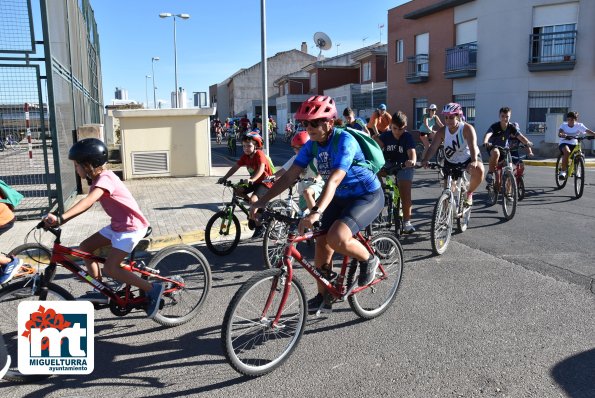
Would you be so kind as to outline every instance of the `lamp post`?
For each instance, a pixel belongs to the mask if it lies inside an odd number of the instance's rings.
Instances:
[[[153,92],[154,106],[155,110],[157,108],[156,93],[155,79],[154,66],[155,61],[159,61],[160,59],[157,55],[156,57],[152,57],[152,68],[153,86]]]
[[[179,107],[178,85],[177,62],[177,58],[176,35],[176,18],[189,19],[191,15],[183,13],[181,14],[164,13],[160,13],[159,16],[161,18],[167,18],[172,17],[174,22],[173,27],[174,25],[173,33],[174,31],[174,58],[175,80],[175,108]]]
[[[149,109],[148,108],[149,106],[148,93],[148,85],[147,87],[148,79],[149,79],[153,76],[150,75],[145,75],[145,88],[146,100],[146,104],[145,108]]]

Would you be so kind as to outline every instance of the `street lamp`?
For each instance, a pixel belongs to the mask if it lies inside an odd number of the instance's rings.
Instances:
[[[155,110],[157,108],[156,93],[155,78],[154,67],[154,63],[155,61],[159,61],[160,59],[157,55],[156,57],[152,57],[152,68],[153,86],[153,92],[154,102],[154,106]]]
[[[160,13],[159,16],[161,18],[167,18],[172,17],[174,21],[173,28],[174,36],[174,58],[175,80],[175,108],[179,108],[178,104],[179,100],[178,95],[178,85],[177,62],[177,58],[176,35],[176,18],[189,19],[190,15],[185,13],[181,14],[164,13]]]
[[[149,75],[145,75],[145,85],[146,103],[145,108],[149,109],[148,108],[149,106],[148,93],[148,85],[147,87],[148,79],[149,79],[153,76]]]

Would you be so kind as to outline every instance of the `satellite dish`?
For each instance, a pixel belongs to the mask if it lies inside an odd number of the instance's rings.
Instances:
[[[329,36],[326,34],[322,32],[316,32],[313,37],[316,47],[320,49],[320,51],[318,57],[319,59],[323,59],[322,52],[324,50],[329,50],[332,46],[332,42]]]

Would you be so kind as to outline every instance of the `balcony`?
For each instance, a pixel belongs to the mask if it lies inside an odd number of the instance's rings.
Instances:
[[[445,68],[444,77],[450,79],[469,77],[473,77],[476,75],[477,65],[477,43],[466,43],[468,44],[459,45],[455,47],[446,49]]]
[[[577,30],[573,31],[533,34],[530,35],[530,55],[528,65],[528,69],[533,72],[539,71],[571,70],[575,68],[576,60],[576,42]]]
[[[429,78],[429,58],[428,54],[418,54],[418,55],[407,57],[408,67],[407,71],[406,80],[409,83],[419,83],[426,82]]]

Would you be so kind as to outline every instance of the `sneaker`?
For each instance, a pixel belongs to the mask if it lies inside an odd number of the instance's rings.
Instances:
[[[260,239],[264,237],[265,229],[263,226],[257,226],[254,231],[252,238],[253,239]]]
[[[321,313],[328,313],[332,312],[332,304],[327,300],[325,300],[324,296],[319,293],[307,302],[308,308],[308,315],[317,315]]]
[[[165,287],[164,283],[153,283],[152,289],[147,293],[147,297],[149,300],[146,310],[149,319],[153,319],[158,311],[159,309],[161,298],[163,294]]]
[[[466,207],[471,207],[473,204],[473,195],[471,194],[472,195],[467,195],[463,202],[463,205]]]
[[[359,263],[360,268],[360,272],[358,278],[358,284],[360,287],[365,286],[371,283],[375,278],[376,271],[378,267],[379,263],[379,258],[374,255],[372,259],[364,261]]]
[[[403,232],[406,234],[411,234],[415,232],[416,230],[409,220],[404,224],[403,228]]]
[[[248,221],[248,226],[249,230],[255,230],[256,226],[256,222],[254,220],[250,219]]]
[[[98,291],[94,290],[90,291],[88,291],[84,294],[81,296],[76,298],[77,301],[88,301],[94,304],[108,304],[109,302],[109,298],[105,296]]]
[[[494,173],[492,172],[488,172],[485,179],[487,184],[489,185],[493,185],[494,181]]]
[[[558,176],[558,178],[560,181],[564,181],[566,178],[567,173],[565,171],[561,171]]]
[[[16,274],[20,269],[23,263],[21,259],[13,257],[12,261],[4,266],[0,275],[0,284],[8,283]]]

